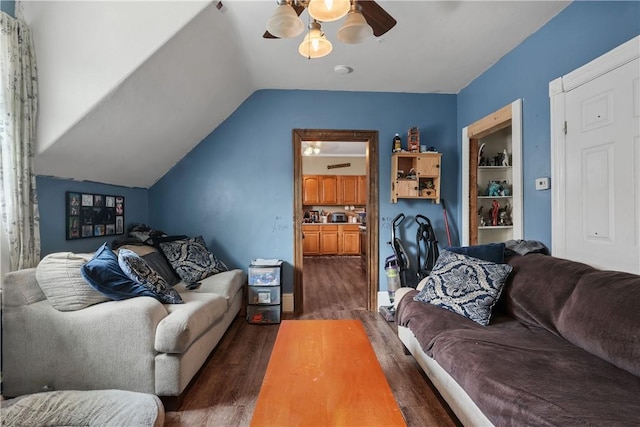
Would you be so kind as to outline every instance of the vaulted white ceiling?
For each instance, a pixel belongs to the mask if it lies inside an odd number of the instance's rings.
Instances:
[[[340,23],[322,25],[335,50],[327,57],[309,61],[296,53],[303,36],[288,40],[262,39],[266,21],[275,9],[275,1],[226,1],[219,10],[215,1],[145,1],[141,2],[83,1],[27,1],[18,3],[16,13],[28,22],[34,34],[39,74],[39,110],[36,164],[37,174],[148,188],[222,122],[253,92],[260,89],[302,89],[456,94],[570,3],[565,1],[377,1],[399,22],[389,33],[359,45],[344,45],[334,37]],[[349,65],[354,71],[343,76],[334,72],[335,65]]]

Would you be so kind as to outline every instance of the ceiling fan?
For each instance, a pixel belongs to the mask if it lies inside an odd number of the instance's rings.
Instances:
[[[268,39],[293,38],[301,34],[304,29],[304,24],[299,17],[306,8],[310,17],[309,31],[299,49],[300,54],[310,59],[324,56],[331,52],[332,46],[325,36],[321,29],[321,23],[335,21],[347,15],[345,23],[338,31],[338,39],[345,43],[361,43],[372,34],[379,37],[394,27],[397,21],[373,0],[278,0],[278,6],[274,14],[267,22],[267,30],[262,37]]]

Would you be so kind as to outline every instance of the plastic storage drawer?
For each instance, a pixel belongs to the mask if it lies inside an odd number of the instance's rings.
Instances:
[[[280,304],[281,297],[280,294],[280,287],[278,286],[269,287],[265,286],[261,286],[257,287],[249,287],[249,297],[248,302],[251,304]]]
[[[250,323],[261,324],[280,323],[280,305],[274,305],[271,306],[267,305],[251,305],[247,307],[247,318]]]
[[[280,286],[280,274],[281,270],[280,266],[271,266],[261,267],[249,266],[249,286]]]

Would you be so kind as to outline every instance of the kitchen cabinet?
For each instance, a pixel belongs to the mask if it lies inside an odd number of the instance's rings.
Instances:
[[[463,224],[462,240],[464,245],[473,245],[522,239],[522,162],[521,139],[521,100],[516,101],[464,128],[463,133]],[[496,209],[495,220],[493,213]]]
[[[367,181],[366,176],[357,176],[357,194],[356,205],[366,205],[367,201]]]
[[[431,200],[436,203],[440,203],[441,153],[432,152],[420,153],[413,153],[401,152],[395,153],[391,156],[392,165],[391,170],[391,203],[397,203],[398,198],[410,198]]]
[[[316,255],[320,254],[320,225],[308,225],[304,224],[302,228],[304,238],[303,241],[303,255]]]
[[[360,255],[360,236],[359,227],[356,223],[356,225],[343,225],[339,226],[339,255]]]
[[[303,253],[305,256],[310,255],[359,255],[361,246],[360,241],[359,227],[358,224],[303,224],[302,229],[304,237],[303,242]]]
[[[329,205],[334,204],[338,204],[338,177],[334,175],[327,175],[323,176],[319,176],[321,185],[320,200],[320,204]]]
[[[303,205],[311,205],[320,204],[321,185],[320,183],[321,177],[319,176],[309,175],[311,176],[303,176]]]
[[[338,176],[339,193],[339,203],[347,205],[355,205],[358,200],[358,183],[357,176],[353,175],[354,176]]]
[[[339,231],[339,225],[322,225],[320,231],[320,255],[337,255],[339,251],[338,239]]]
[[[303,178],[303,205],[366,205],[366,176],[348,175],[305,175]]]

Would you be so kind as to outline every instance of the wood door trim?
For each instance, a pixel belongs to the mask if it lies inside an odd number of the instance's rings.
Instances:
[[[303,209],[302,196],[302,141],[332,141],[367,142],[366,164],[367,174],[367,201],[366,205],[367,217],[367,310],[372,311],[377,310],[377,295],[379,287],[379,168],[378,131],[368,130],[297,129],[292,129],[292,137],[294,160],[294,202],[293,211],[294,233],[293,237],[294,249],[293,279],[294,283],[294,311],[297,315],[303,312],[303,255],[302,232]]]

